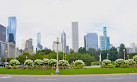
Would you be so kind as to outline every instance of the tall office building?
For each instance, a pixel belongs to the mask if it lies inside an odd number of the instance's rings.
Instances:
[[[58,42],[54,41],[52,47],[52,48],[56,53],[57,51],[57,43]],[[62,47],[62,43],[59,43],[58,46],[58,52],[62,52],[63,51]]]
[[[69,54],[70,50],[69,52],[69,46],[66,46],[66,54]]]
[[[37,50],[36,51],[44,49],[43,48],[43,46],[41,44],[41,33],[37,33]]]
[[[87,33],[86,37],[85,35],[84,38],[84,45],[87,51],[89,48],[93,48],[97,50],[98,48],[98,37],[97,33]]]
[[[62,47],[63,50],[66,54],[66,33],[63,31],[61,35],[61,39]]]
[[[16,44],[16,26],[17,24],[16,17],[9,17],[8,20],[7,34],[7,42],[14,42],[12,43]]]
[[[78,26],[78,22],[72,22],[72,50],[73,48],[74,52],[78,52],[79,46],[79,37]]]
[[[4,27],[4,26],[0,24],[0,61],[1,59],[1,58],[5,58],[6,52],[5,54],[6,46],[5,42],[6,40],[6,27]]]
[[[31,37],[29,40],[29,49],[32,50],[33,50],[33,39]]]
[[[101,50],[109,50],[110,44],[110,39],[107,35],[107,30],[105,26],[103,29],[103,34],[105,35],[101,36],[100,37],[100,46]]]
[[[134,43],[130,43],[130,49],[131,47],[130,52],[131,53],[136,53],[136,44]]]
[[[32,45],[33,39],[31,37],[28,41],[27,39],[25,45],[25,50],[23,51],[30,53],[30,54],[34,54],[33,47],[33,43]]]

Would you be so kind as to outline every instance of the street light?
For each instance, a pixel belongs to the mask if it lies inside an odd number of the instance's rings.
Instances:
[[[100,59],[99,63],[101,66],[101,60],[102,62],[101,58],[101,54],[100,52],[99,61]]]
[[[5,61],[5,65],[7,65],[7,51],[8,53],[7,49],[5,52],[6,54]]]
[[[108,55],[110,54],[107,54],[107,58],[108,60]]]
[[[125,49],[123,49],[124,55],[124,61],[125,59]]]
[[[65,51],[63,51],[63,61],[64,59],[64,55]]]
[[[57,61],[56,72],[57,76],[59,74],[58,63],[58,47],[59,41],[58,37],[56,41],[57,43]]]

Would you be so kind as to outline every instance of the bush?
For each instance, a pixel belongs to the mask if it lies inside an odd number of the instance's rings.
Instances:
[[[16,66],[11,67],[14,69],[15,69],[19,68]]]
[[[10,65],[6,65],[5,68],[7,69],[11,69],[13,67]]]
[[[59,66],[69,66],[69,65],[68,61],[64,60],[59,60]]]
[[[124,59],[117,59],[115,62],[115,66],[117,67],[121,67],[119,66],[122,65],[125,63]]]
[[[57,60],[55,59],[50,59],[48,63],[50,66],[56,66],[56,64]]]
[[[111,64],[108,64],[108,65],[103,64],[102,66],[101,64],[101,68],[112,68],[115,67]]]
[[[74,63],[75,67],[73,68],[84,68],[84,64],[85,65],[83,61],[81,60],[76,60]]]
[[[103,60],[102,65],[106,65],[111,64],[111,60],[105,59],[107,60]]]
[[[137,56],[136,54],[133,58],[133,59],[136,63],[137,65]]]
[[[44,64],[44,61],[40,59],[36,59],[34,62],[34,65],[38,65],[39,66]]]
[[[34,64],[33,60],[28,59],[28,61],[27,59],[24,63],[24,65],[26,65],[32,66]]]
[[[118,67],[123,68],[129,68],[129,65],[127,64],[122,64]]]
[[[125,64],[129,65],[133,65],[131,66],[135,65],[136,62],[132,59],[128,59],[130,60],[126,60],[125,63]]]
[[[12,59],[10,62],[10,64],[11,66],[18,65],[21,63],[17,60],[16,59]]]
[[[43,61],[44,65],[48,65],[49,59],[43,59]]]
[[[91,65],[99,65],[99,62],[91,62]]]

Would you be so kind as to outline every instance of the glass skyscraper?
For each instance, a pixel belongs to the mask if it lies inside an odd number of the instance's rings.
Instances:
[[[16,17],[9,17],[8,20],[7,35],[7,42],[12,42],[16,44],[16,30],[17,24]]]
[[[66,33],[63,31],[61,35],[61,39],[62,47],[63,50],[66,54]]]
[[[37,51],[40,50],[44,49],[43,48],[43,46],[41,44],[41,33],[37,33]]]
[[[98,48],[98,37],[97,33],[87,33],[86,37],[85,35],[84,38],[84,45],[87,51],[89,48],[93,48],[97,50]]]
[[[2,57],[3,58],[4,58],[6,54],[5,52],[6,48],[6,43],[5,45],[6,37],[6,27],[4,27],[4,26],[0,24],[0,61]]]
[[[79,37],[78,26],[78,22],[72,22],[72,50],[73,48],[74,52],[78,52],[79,46]]]
[[[107,30],[105,26],[103,29],[103,32],[104,36],[100,36],[100,46],[101,50],[109,50],[110,44],[110,39],[107,35]]]

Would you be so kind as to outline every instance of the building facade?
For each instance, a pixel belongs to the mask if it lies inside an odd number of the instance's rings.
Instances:
[[[4,27],[4,26],[0,24],[0,61],[1,59],[1,58],[5,58],[6,52],[5,54],[6,48],[6,43],[5,45],[6,37],[6,27]]]
[[[78,52],[79,46],[79,35],[78,26],[78,22],[72,22],[72,50],[73,48],[74,52]]]
[[[41,33],[37,33],[37,47],[36,51],[42,50],[43,48],[43,46],[41,44]]]
[[[86,37],[85,35],[84,38],[84,45],[87,51],[89,48],[93,48],[97,50],[98,48],[98,37],[97,33],[87,33]]]
[[[7,42],[14,42],[12,43],[16,44],[16,32],[17,22],[16,17],[9,17],[8,20],[7,34]]]
[[[66,54],[69,54],[70,53],[69,48],[69,46],[66,46]]]
[[[57,43],[58,42],[54,41],[52,47],[53,51],[57,52]],[[58,46],[58,52],[63,52],[62,45],[62,43],[59,43]]]
[[[101,50],[109,50],[110,46],[110,39],[107,35],[107,30],[105,26],[103,29],[103,34],[105,35],[101,36],[100,37],[100,46]]]
[[[63,50],[66,54],[66,33],[63,31],[61,35],[61,39],[62,47]]]
[[[34,54],[33,47],[33,42],[32,44],[33,40],[31,37],[29,40],[26,40],[25,47],[24,53],[25,52],[27,52],[31,54]]]

